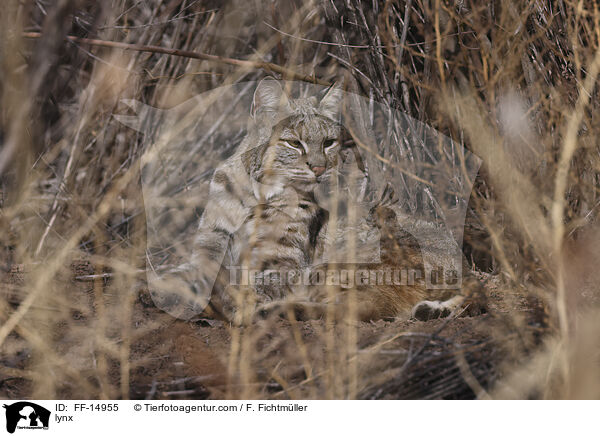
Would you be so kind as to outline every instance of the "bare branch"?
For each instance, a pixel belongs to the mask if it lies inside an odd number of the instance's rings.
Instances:
[[[126,50],[164,54],[188,58],[203,60],[252,69],[261,69],[268,72],[280,74],[283,78],[291,80],[299,80],[311,83],[327,86],[331,85],[331,83],[317,78],[314,76],[303,75],[293,70],[268,62],[244,60],[231,58],[185,50],[176,49],[150,45],[145,45],[131,44],[114,41],[84,38],[68,35],[66,38],[71,41],[79,43],[102,47],[116,48]],[[38,39],[42,37],[42,34],[38,32],[27,32],[22,34],[24,38]]]

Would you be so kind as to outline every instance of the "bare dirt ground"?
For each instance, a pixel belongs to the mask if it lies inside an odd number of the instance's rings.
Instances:
[[[540,305],[504,288],[499,277],[488,277],[484,287],[487,298],[487,313],[479,316],[432,320],[427,322],[395,319],[333,327],[322,320],[295,322],[283,319],[260,322],[255,326],[236,329],[219,321],[207,320],[188,322],[176,319],[156,308],[144,289],[135,294],[131,316],[131,332],[128,376],[128,397],[139,399],[213,399],[245,397],[283,399],[306,398],[340,398],[348,394],[330,387],[347,384],[347,373],[336,374],[339,366],[354,368],[354,396],[360,398],[386,399],[437,398],[479,398],[503,376],[504,367],[526,358],[545,332],[544,310]],[[93,385],[103,384],[95,377],[96,362],[93,342],[94,310],[70,310],[68,322],[60,322],[51,336],[53,350]],[[32,360],[30,345],[18,330],[9,335],[0,352],[0,398],[29,398],[34,390],[35,377],[28,376],[36,361]],[[71,277],[64,280],[70,294],[93,306],[94,284],[84,279],[95,271],[89,262],[80,261],[73,264]],[[2,295],[14,309],[19,304],[27,273],[22,266],[13,266],[2,278]],[[123,376],[122,363],[109,359],[105,387],[100,390],[110,397],[122,397],[117,388]],[[57,397],[70,399],[87,398],[68,378],[56,382]],[[349,331],[355,332],[356,349],[344,350]],[[121,333],[116,322],[111,337],[116,345],[122,345]],[[105,279],[104,293],[112,290],[110,279]]]

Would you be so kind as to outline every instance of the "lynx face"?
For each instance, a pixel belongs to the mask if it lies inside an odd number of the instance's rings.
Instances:
[[[336,87],[331,88],[319,102],[316,97],[307,98],[289,99],[279,84],[265,82],[257,90],[255,97],[255,109],[259,118],[270,119],[273,123],[265,142],[255,149],[250,151],[254,154],[250,164],[250,172],[256,181],[268,185],[277,185],[290,187],[303,192],[312,192],[318,183],[329,179],[336,169],[338,161],[339,149],[340,125],[337,120],[342,91]]]
[[[286,185],[290,185],[302,191],[312,191],[316,184],[328,178],[336,168],[339,148],[339,127],[329,119],[318,115],[300,116],[287,117],[275,127],[263,160],[264,171],[263,176],[274,176],[278,179],[284,179]]]

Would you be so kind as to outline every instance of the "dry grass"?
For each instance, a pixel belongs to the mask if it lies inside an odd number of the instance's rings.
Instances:
[[[597,77],[600,70],[600,12],[595,2],[539,1],[522,2],[366,1],[355,0],[271,1],[115,0],[96,2],[83,0],[8,0],[0,12],[0,247],[0,258],[6,270],[0,289],[0,397],[41,398],[219,397],[272,398],[600,398],[597,322],[600,280],[596,267],[600,261],[598,220],[600,157],[596,136]],[[484,161],[474,185],[467,215],[464,250],[471,265],[483,277],[493,310],[487,316],[420,323],[402,321],[332,325],[325,322],[272,321],[243,329],[211,322],[183,323],[155,309],[145,289],[146,218],[142,196],[140,160],[146,146],[144,136],[118,122],[112,114],[134,114],[122,100],[134,99],[158,108],[171,108],[196,95],[224,85],[259,79],[269,72],[288,80],[291,71],[303,78],[328,83],[343,77],[348,90],[427,124],[480,157]],[[394,128],[390,135],[403,153],[382,157],[400,162],[425,161],[434,167],[442,162]],[[406,212],[435,209],[419,181],[405,173],[403,181]],[[95,46],[65,35],[207,54],[195,57]],[[208,168],[217,156],[235,146],[216,135],[204,137]],[[41,32],[40,38],[23,38],[25,32]],[[220,62],[211,55],[245,62]]]

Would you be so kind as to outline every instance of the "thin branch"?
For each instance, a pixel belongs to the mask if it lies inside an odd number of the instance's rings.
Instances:
[[[359,49],[382,48],[387,48],[382,45],[377,46],[367,45],[359,45],[343,44],[334,42],[322,41],[305,38],[295,35],[290,34],[279,29],[265,21],[263,21],[263,25],[264,24],[273,30],[285,36],[306,42],[325,45],[341,47],[355,48]]]
[[[66,37],[69,41],[96,46],[122,49],[143,52],[157,53],[188,58],[203,60],[241,67],[252,69],[261,69],[273,73],[281,74],[285,79],[298,80],[330,87],[331,83],[317,78],[313,76],[304,75],[287,68],[268,62],[244,60],[231,58],[185,50],[174,49],[157,46],[130,44],[121,42],[95,39],[84,38],[68,35]],[[36,39],[41,38],[42,34],[38,32],[25,32],[22,37]]]
[[[152,22],[144,24],[138,25],[134,25],[130,26],[122,25],[104,26],[99,28],[99,30],[114,29],[136,29],[149,27],[163,25],[180,20],[216,11],[218,9],[210,9],[210,10],[194,13],[187,15],[173,18],[165,21],[157,22]]]

